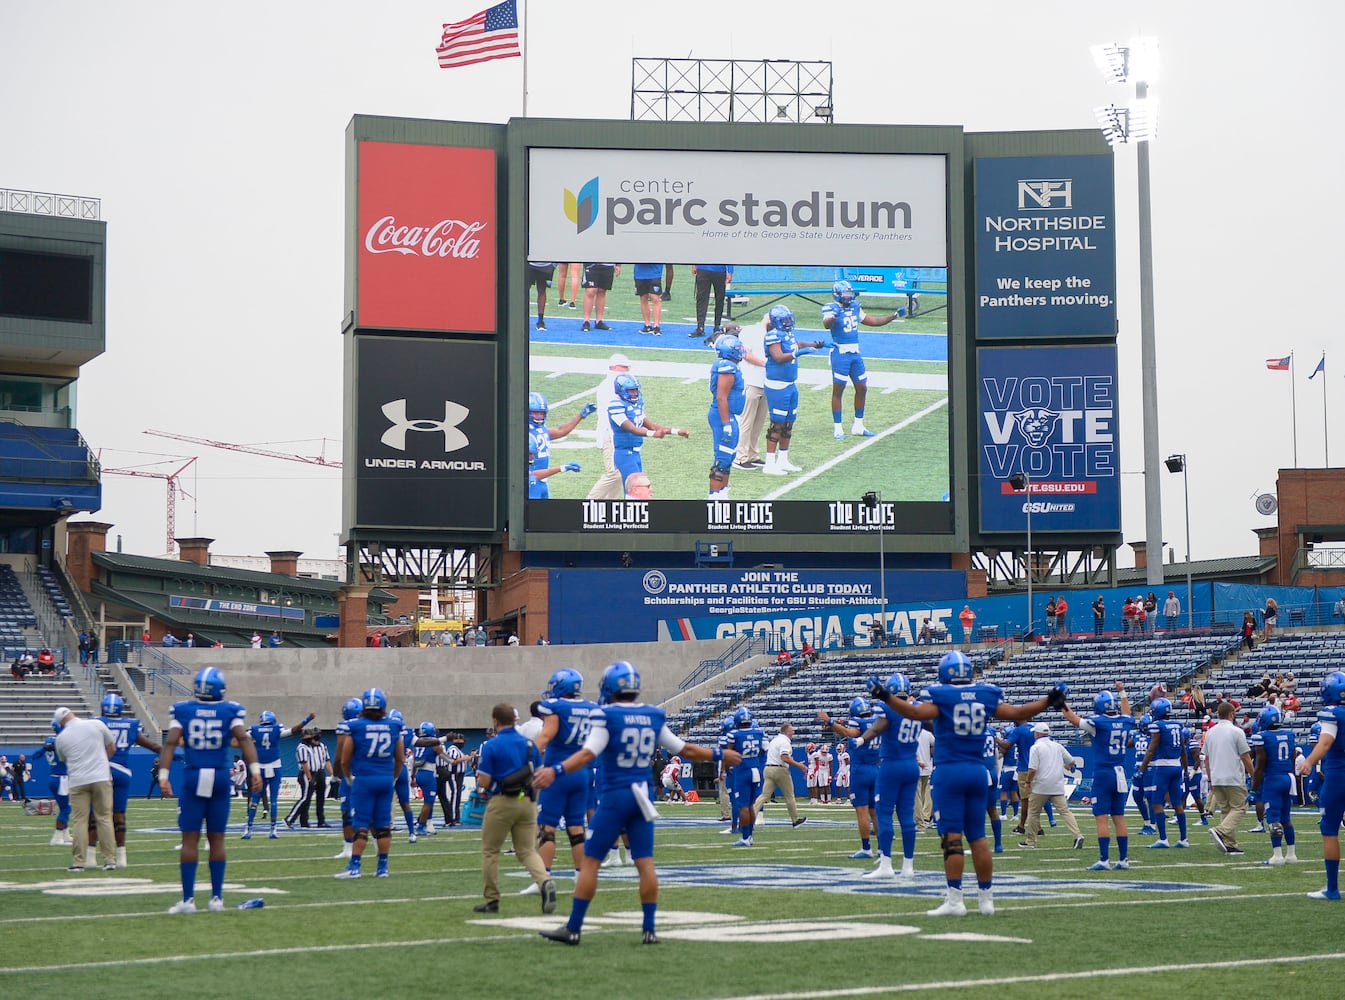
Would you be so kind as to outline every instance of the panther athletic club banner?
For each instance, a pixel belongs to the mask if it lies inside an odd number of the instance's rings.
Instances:
[[[1115,220],[1113,156],[1108,154],[1081,156],[982,158],[975,161],[975,242],[976,334],[978,338],[1113,337],[1117,334]]]
[[[529,152],[528,259],[562,261],[659,261],[734,260],[766,264],[947,266],[947,158],[939,154],[866,154],[533,148]]]
[[[496,326],[497,274],[496,156],[494,150],[363,141],[358,143],[358,204],[356,229],[358,281],[356,325],[363,329],[494,333]]]
[[[1029,521],[1033,532],[1094,531],[1113,533],[1120,530],[1119,427],[1117,408],[1117,354],[1115,346],[982,348],[977,351],[977,409],[981,532],[1027,532]],[[1015,491],[1008,480],[1020,472],[1028,477],[1029,492]]]

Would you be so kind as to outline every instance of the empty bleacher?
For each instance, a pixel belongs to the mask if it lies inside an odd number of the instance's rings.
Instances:
[[[0,676],[0,746],[39,748],[47,736],[52,735],[51,722],[53,710],[58,706],[67,706],[81,715],[91,715],[85,698],[77,684],[68,676],[33,675],[23,680],[14,679],[6,669]]]
[[[24,630],[37,627],[36,616],[17,576],[12,567],[6,564],[0,564],[0,649],[3,649],[6,665],[25,649],[33,646],[33,641]]]

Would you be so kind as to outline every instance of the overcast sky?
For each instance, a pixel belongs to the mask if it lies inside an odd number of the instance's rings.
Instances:
[[[313,558],[338,555],[340,472],[145,437],[146,427],[294,453],[341,457],[343,131],[354,113],[501,123],[523,112],[523,59],[441,71],[433,54],[443,23],[472,15],[486,0],[197,4],[12,0],[0,32],[1,186],[99,197],[108,227],[108,352],[82,370],[77,425],[108,466],[170,471],[183,463],[144,452],[198,457],[177,508],[177,534],[214,536],[217,554],[298,548]],[[1126,87],[1103,85],[1087,51],[1090,44],[1152,34],[1162,46],[1160,139],[1151,147],[1161,452],[1189,454],[1194,559],[1255,553],[1255,494],[1274,490],[1279,467],[1293,465],[1289,374],[1267,371],[1264,359],[1295,352],[1299,465],[1324,465],[1322,376],[1306,379],[1325,349],[1335,465],[1345,464],[1345,339],[1339,327],[1342,138],[1333,66],[1345,21],[1345,5],[1325,0],[1255,3],[944,0],[941,4],[693,0],[653,7],[615,0],[571,4],[530,0],[527,51],[527,114],[536,117],[629,118],[632,57],[833,60],[837,122],[960,125],[970,131],[1093,128],[1092,107],[1129,96]],[[1117,153],[1124,537],[1144,538],[1134,151]],[[164,552],[165,482],[106,475],[101,513],[129,553]],[[1164,538],[1182,556],[1184,533],[1181,478],[1164,473]]]

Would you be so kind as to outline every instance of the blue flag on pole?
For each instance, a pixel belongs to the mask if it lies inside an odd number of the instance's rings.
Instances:
[[[1324,353],[1318,364],[1309,377],[1309,381],[1319,373],[1324,373],[1325,357],[1324,359]]]

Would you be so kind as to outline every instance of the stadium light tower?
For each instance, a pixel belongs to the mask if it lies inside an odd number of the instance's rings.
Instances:
[[[1157,99],[1149,93],[1158,76],[1158,44],[1154,38],[1137,38],[1124,45],[1114,43],[1091,47],[1092,55],[1105,80],[1110,83],[1134,83],[1134,99],[1127,109],[1114,104],[1094,109],[1107,144],[1114,146],[1127,143],[1137,144],[1139,222],[1141,344],[1146,530],[1146,575],[1149,586],[1162,586],[1163,574],[1161,488],[1159,472],[1159,437],[1153,283],[1151,197],[1149,142],[1156,135]]]
[[[1185,509],[1186,548],[1185,552],[1188,618],[1188,630],[1194,630],[1192,599],[1193,593],[1192,580],[1190,534],[1189,493],[1187,474],[1187,458],[1185,454],[1176,454],[1170,456],[1165,460],[1165,464],[1170,473],[1182,473]]]
[[[1031,508],[1031,478],[1024,471],[1010,475],[1008,483],[1016,491],[1024,491],[1027,498],[1025,505],[1027,534],[1026,549],[1027,609],[1027,630],[1024,639],[1025,643],[1033,633],[1033,571]]]

